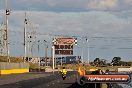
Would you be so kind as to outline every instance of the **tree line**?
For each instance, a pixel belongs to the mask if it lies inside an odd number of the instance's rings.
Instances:
[[[98,58],[94,58],[96,59],[92,62],[90,62],[90,65],[95,66],[132,66],[132,61],[122,61],[121,57],[114,57],[111,62],[107,62],[107,60]]]

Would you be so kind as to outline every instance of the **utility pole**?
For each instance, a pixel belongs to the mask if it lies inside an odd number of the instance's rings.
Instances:
[[[47,53],[48,45],[46,45],[45,51],[45,55],[46,61],[45,62],[45,66],[47,66]]]
[[[7,0],[6,1],[6,30],[5,31],[6,35],[5,40],[6,40],[6,44],[7,56],[7,62],[10,62],[9,53],[9,48],[8,35],[8,15],[10,15],[10,11],[11,13],[10,9],[7,9]]]
[[[40,72],[41,60],[39,56],[39,46],[40,40],[38,40],[38,54],[39,66],[39,70]]]
[[[1,48],[0,46],[1,50],[1,55],[4,56],[6,55],[6,40],[5,39],[6,35],[5,37],[6,32],[5,34],[6,26],[2,21],[1,26],[1,30],[0,28],[1,36],[0,40],[1,42],[0,41]]]
[[[53,56],[52,52],[53,54],[52,50],[53,52],[53,47],[51,47],[51,51],[50,55],[51,53],[50,64],[52,67],[51,62],[52,64],[52,54]]]
[[[61,53],[61,67],[63,64],[63,58]]]
[[[45,66],[47,66],[47,51],[48,47],[47,42],[45,39],[44,41],[45,45],[44,43],[45,47],[45,57],[44,62],[45,60]]]
[[[55,69],[57,66],[57,59],[56,58],[54,59],[55,63]]]
[[[82,46],[82,64],[84,62],[83,59],[84,59],[83,56],[83,43]]]
[[[31,58],[31,49],[30,45],[32,41],[31,42],[32,36],[30,35],[28,35],[28,61],[29,63],[29,58]]]
[[[29,35],[28,36],[28,63],[29,63],[30,51],[29,46],[30,48],[29,43],[30,45]]]
[[[53,56],[52,54],[53,66],[53,70],[56,68],[54,66],[55,62],[54,64],[55,54],[55,46],[53,44],[52,48],[52,52]]]
[[[87,47],[87,49],[88,55],[87,62],[89,65],[89,39],[86,39],[88,49]]]
[[[24,26],[24,63],[26,59],[26,26],[27,22],[26,13],[25,11],[25,15]]]

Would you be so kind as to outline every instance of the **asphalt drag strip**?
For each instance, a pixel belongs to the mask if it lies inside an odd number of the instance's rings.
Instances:
[[[41,77],[33,79],[25,80],[13,83],[8,84],[0,85],[0,88],[39,88],[37,87],[41,86],[41,88],[50,88],[48,84],[50,84],[54,85],[56,82],[58,86],[59,85],[58,82],[63,82],[62,78],[61,77],[60,73],[55,73],[54,75],[43,77]],[[69,72],[69,75],[68,73],[67,78],[74,74],[74,72]]]

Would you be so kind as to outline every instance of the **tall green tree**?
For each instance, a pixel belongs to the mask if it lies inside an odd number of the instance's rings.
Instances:
[[[105,59],[95,58],[94,63],[93,61],[94,65],[99,66],[105,66],[107,64]]]
[[[114,66],[120,66],[121,64],[121,57],[114,57],[112,60],[111,64]]]
[[[99,66],[100,60],[99,58],[95,58],[94,63],[94,65]]]
[[[108,64],[106,62],[108,61],[104,59],[101,59],[99,65],[102,66],[106,66]]]

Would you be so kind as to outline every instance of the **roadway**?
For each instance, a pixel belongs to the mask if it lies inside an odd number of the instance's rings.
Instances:
[[[6,76],[0,76],[0,88],[94,88],[95,85],[93,84],[87,84],[83,86],[84,87],[78,85],[76,82],[76,73],[74,72],[69,72],[67,78],[64,80],[62,80],[61,75],[59,73],[55,72],[54,74],[52,73],[43,73],[39,72],[41,73],[33,73],[21,74]],[[97,86],[96,86],[96,88],[101,88]]]
[[[105,84],[101,87],[100,86],[100,84],[86,84],[83,86],[78,85],[76,82],[76,72],[71,72],[73,71],[69,72],[68,71],[68,75],[66,79],[64,80],[62,80],[61,75],[57,72],[53,73],[55,74],[48,72],[50,73],[46,72],[36,72],[21,74],[5,75],[0,76],[0,88],[104,88],[108,88],[106,87],[107,85]],[[116,84],[112,84],[113,87],[110,88],[124,88],[126,87],[121,87],[120,85],[120,87]]]

